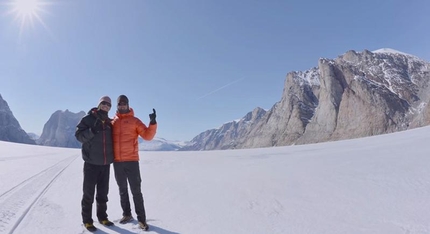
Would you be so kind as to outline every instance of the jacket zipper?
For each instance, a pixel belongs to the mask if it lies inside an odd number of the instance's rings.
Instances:
[[[103,142],[104,148],[103,146],[104,150],[104,165],[108,164],[107,163],[106,148],[106,133],[104,123],[103,124]]]
[[[118,140],[119,142],[119,147],[118,151],[120,156],[120,162],[124,161],[122,159],[121,149],[122,145],[121,137],[122,129],[122,120],[123,119],[119,118],[120,127],[118,128],[120,129],[119,134]]]

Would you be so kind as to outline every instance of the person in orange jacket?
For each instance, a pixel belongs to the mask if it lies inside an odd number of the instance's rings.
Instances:
[[[148,127],[139,119],[135,117],[133,109],[129,107],[129,99],[124,95],[120,95],[117,100],[117,111],[115,116],[112,121],[113,129],[114,157],[114,168],[115,176],[119,189],[121,206],[123,210],[123,216],[119,223],[125,224],[129,222],[133,219],[131,212],[128,190],[128,184],[130,185],[130,189],[132,194],[136,213],[140,228],[144,230],[148,230],[148,226],[146,220],[146,215],[144,205],[143,195],[141,191],[141,178],[139,166],[139,160],[138,137],[140,136],[145,140],[152,140],[156,134],[157,126],[155,109],[153,109],[153,113],[149,114],[150,122]]]

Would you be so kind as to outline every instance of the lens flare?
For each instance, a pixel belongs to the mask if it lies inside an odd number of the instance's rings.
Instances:
[[[46,29],[48,29],[41,17],[42,13],[46,13],[45,6],[49,4],[47,0],[12,0],[6,3],[6,4],[10,6],[10,10],[6,14],[14,15],[15,19],[20,25],[20,36],[25,28],[30,25],[30,26],[34,27],[36,21],[42,25]]]
[[[32,17],[36,14],[39,9],[39,4],[38,0],[16,0],[14,5],[14,9],[20,17],[25,17],[23,18]]]

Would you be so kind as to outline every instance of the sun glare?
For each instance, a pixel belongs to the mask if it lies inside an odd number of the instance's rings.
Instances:
[[[38,0],[16,0],[14,6],[15,4],[15,9],[19,16],[22,17],[31,17],[35,14],[37,13],[39,7],[38,3],[39,4]]]
[[[41,17],[41,14],[46,12],[44,8],[45,5],[48,5],[47,0],[11,0],[6,4],[10,6],[9,14],[14,15],[15,19],[20,25],[20,35],[25,27],[29,25],[34,26],[35,21],[37,21],[44,26],[43,27],[47,28]]]
[[[55,40],[55,37],[45,23],[42,18],[44,15],[48,14],[47,7],[52,4],[53,4],[53,0],[8,0],[0,5],[8,5],[9,9],[6,14],[14,17],[14,21],[19,25],[19,40],[21,40],[23,34],[28,28],[29,25],[32,28],[37,28],[41,25],[45,28],[49,35]],[[1,1],[5,0],[0,0]]]
[[[10,13],[15,13],[16,19],[20,20],[22,26],[29,22],[33,24],[34,17],[35,18],[40,18],[39,14],[42,9],[41,6],[41,2],[38,0],[14,0],[11,4],[12,8]]]

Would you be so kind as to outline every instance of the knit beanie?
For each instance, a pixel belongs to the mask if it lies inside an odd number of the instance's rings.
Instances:
[[[129,102],[129,98],[128,100],[127,96],[123,95],[120,95],[117,100],[117,104],[118,104],[122,102],[126,103],[128,106]]]
[[[107,102],[111,104],[111,100],[109,96],[102,96],[99,101],[98,106],[99,108],[100,106],[100,105],[103,101]]]

